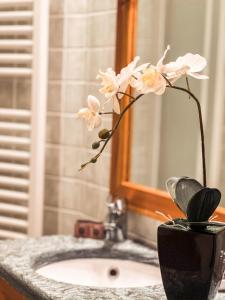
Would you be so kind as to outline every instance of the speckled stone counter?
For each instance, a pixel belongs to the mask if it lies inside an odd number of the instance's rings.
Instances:
[[[104,242],[86,239],[78,239],[68,236],[52,236],[35,239],[8,241],[0,242],[0,276],[4,278],[29,299],[46,300],[103,300],[122,300],[126,299],[137,300],[166,300],[162,285],[151,286],[144,288],[123,288],[117,289],[85,287],[57,282],[53,280],[47,279],[36,273],[35,270],[42,265],[61,260],[82,257],[113,257],[123,259],[128,259],[151,264],[158,265],[157,252],[141,245],[128,241],[113,246],[110,250],[104,247]],[[225,300],[225,295],[220,294],[215,300]]]

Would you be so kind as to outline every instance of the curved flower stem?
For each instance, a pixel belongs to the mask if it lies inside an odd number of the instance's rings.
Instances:
[[[185,78],[187,86],[188,91],[191,92],[190,86],[187,74],[185,77]],[[189,96],[189,100],[191,98],[190,94]]]
[[[119,116],[119,117],[109,136],[105,141],[105,142],[98,154],[95,157],[96,159],[100,156],[107,144],[114,134],[118,127],[120,123],[123,118],[123,117],[126,112],[139,98],[143,96],[143,94],[141,94],[135,98],[129,95],[129,94],[125,94],[128,96],[133,99],[124,109]]]
[[[205,188],[207,186],[206,173],[206,165],[205,152],[204,131],[202,116],[201,107],[200,103],[196,96],[191,92],[188,84],[188,89],[186,89],[182,87],[172,85],[168,79],[164,76],[162,75],[168,83],[167,87],[185,92],[189,95],[189,97],[193,98],[197,105],[198,111],[200,128],[201,140],[202,159],[203,173],[203,184]],[[98,153],[89,161],[83,164],[82,165],[80,170],[87,166],[90,163],[95,163],[102,153],[110,140],[113,136],[119,125],[124,115],[135,102],[143,96],[143,94],[138,95],[137,97],[133,97],[132,95],[122,92],[118,92],[116,95],[117,99],[120,100],[118,96],[118,94],[123,94],[121,95],[127,96],[131,99],[132,99],[126,107],[124,108],[119,116],[117,121],[114,127],[110,130],[109,131],[109,135],[106,140],[101,140],[102,143],[103,141],[103,145]],[[112,112],[108,112],[104,114],[112,114]],[[100,113],[103,114],[105,113]]]
[[[167,87],[185,92],[186,93],[196,102],[198,110],[199,120],[200,129],[201,139],[201,144],[202,158],[203,176],[203,184],[205,188],[207,186],[206,171],[206,167],[205,150],[204,133],[203,121],[202,117],[201,106],[199,101],[195,95],[188,89],[185,89],[185,88],[172,85],[167,85]]]
[[[109,141],[112,137],[120,124],[121,120],[122,120],[124,115],[133,104],[144,95],[142,94],[138,95],[136,98],[128,94],[120,92],[123,94],[131,98],[132,100],[123,110],[119,116],[117,121],[115,125],[112,129],[110,134],[106,140],[105,141],[102,147],[98,153],[92,159],[86,163],[82,165],[80,170],[81,170],[85,167],[90,163],[96,162],[97,160],[104,150]]]
[[[118,94],[122,94],[124,96],[128,96],[130,99],[135,100],[136,98],[127,93],[123,92],[117,92],[117,96]]]

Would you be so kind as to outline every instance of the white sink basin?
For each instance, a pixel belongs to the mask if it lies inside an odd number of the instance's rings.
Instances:
[[[78,259],[66,260],[50,264],[40,268],[35,272],[45,277],[56,281],[79,285],[97,287],[121,288],[136,287],[142,287],[162,283],[161,276],[159,268],[151,265],[136,262],[127,260],[96,258],[84,258]]]

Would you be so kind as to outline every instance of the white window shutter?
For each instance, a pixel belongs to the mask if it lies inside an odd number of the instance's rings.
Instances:
[[[45,139],[46,109],[47,80],[48,62],[48,0],[0,0],[0,80],[14,81],[19,80],[29,80],[31,85],[30,109],[22,109],[19,107],[0,107],[0,238],[23,238],[27,236],[38,236],[42,235],[43,211]]]

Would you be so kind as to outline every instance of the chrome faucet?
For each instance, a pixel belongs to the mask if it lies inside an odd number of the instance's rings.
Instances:
[[[108,211],[107,219],[105,225],[105,240],[112,243],[116,242],[120,242],[124,241],[127,237],[127,219],[126,208],[126,204],[124,199],[119,199],[119,198],[112,201],[112,197],[107,203]]]

